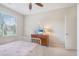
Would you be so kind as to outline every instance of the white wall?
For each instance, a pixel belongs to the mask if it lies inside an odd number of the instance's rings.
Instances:
[[[24,31],[23,27],[24,29],[23,24],[24,16],[8,8],[1,5],[0,6],[0,12],[3,12],[9,15],[15,16],[16,18],[17,27],[16,28],[18,38],[19,36],[23,36],[23,29]],[[17,40],[13,38],[15,37],[0,37],[0,43],[9,42],[10,41],[15,40]]]
[[[64,28],[64,17],[65,11],[63,10],[55,10],[57,11],[52,11],[44,13],[34,14],[30,17],[31,16],[26,16],[25,23],[26,27],[25,25],[25,35],[27,35],[30,40],[30,36],[33,32],[34,33],[35,30],[38,25],[39,27],[39,22],[42,27],[43,25],[46,26],[50,26],[52,30],[54,33],[51,33],[51,37],[53,37],[53,39],[51,38],[50,37],[50,42],[53,43],[53,41],[54,38],[57,39],[57,41],[63,41],[64,43],[64,33],[65,35],[64,31],[65,33]],[[54,46],[51,44],[50,44],[50,45]],[[54,37],[53,36],[54,34]]]
[[[73,14],[74,7],[68,7],[70,8],[66,8],[55,10],[50,11],[42,13],[36,14],[34,14],[30,16],[26,16],[24,22],[25,22],[24,25],[25,25],[24,30],[24,35],[27,35],[29,42],[31,38],[32,37],[30,37],[33,32],[34,34],[34,31],[39,24],[42,26],[47,26],[51,27],[52,31],[53,31],[50,36],[49,41],[49,45],[51,46],[56,45],[54,43],[60,44],[58,43],[65,44],[68,46],[67,43],[68,45],[68,41],[66,44],[65,42],[65,15],[66,17],[69,13],[69,17],[73,17],[72,13]],[[74,47],[72,48],[77,48],[75,47],[76,45],[76,31],[75,34],[73,34],[74,32],[72,31],[74,30],[70,31],[71,32],[73,32],[73,33],[72,33],[73,35],[71,36],[73,36],[75,37],[70,40],[74,42],[71,43],[71,47],[68,48]],[[77,19],[74,19],[73,23],[74,21],[77,22],[75,20]],[[77,30],[75,28],[71,28],[73,29]],[[77,26],[73,24],[75,27]],[[71,11],[73,12],[70,12]]]
[[[77,54],[79,57],[79,3],[77,6]]]

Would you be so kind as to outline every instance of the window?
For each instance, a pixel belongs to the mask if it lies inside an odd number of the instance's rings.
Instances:
[[[11,36],[16,35],[16,17],[8,15],[1,13],[0,14],[0,36]]]

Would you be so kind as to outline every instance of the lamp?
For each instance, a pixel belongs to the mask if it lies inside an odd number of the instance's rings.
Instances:
[[[44,27],[44,34],[50,35],[52,31],[50,28],[51,27],[45,26]]]

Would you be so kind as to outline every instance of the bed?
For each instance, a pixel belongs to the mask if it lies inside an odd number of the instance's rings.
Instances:
[[[0,56],[42,56],[43,54],[43,46],[41,46],[37,44],[29,42],[21,41],[16,41],[2,45],[0,45]]]

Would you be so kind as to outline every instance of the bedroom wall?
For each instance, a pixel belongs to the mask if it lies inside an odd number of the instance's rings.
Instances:
[[[17,27],[16,28],[17,34],[16,38],[18,35],[18,37],[23,36],[23,24],[24,16],[19,13],[17,13],[17,12],[10,9],[2,5],[0,5],[0,12],[2,12],[9,15],[15,16],[16,18]],[[11,36],[13,37],[0,37],[0,43],[3,43],[11,41],[16,40],[15,38],[14,40],[15,36]]]
[[[24,35],[25,35],[29,38],[26,40],[30,41],[31,39],[31,34],[34,33],[35,29],[39,26],[40,23],[40,26],[46,26],[51,28],[52,30],[52,31],[49,38],[49,46],[53,47],[54,46],[58,46],[65,47],[65,45],[67,45],[68,41],[66,44],[65,40],[65,16],[67,16],[67,14],[72,13],[68,11],[73,10],[74,10],[74,7],[67,7],[69,8],[64,8],[56,10],[52,10],[47,12],[40,13],[31,15],[32,16],[27,16],[26,14],[24,22],[25,27],[24,28]],[[74,46],[76,45],[76,41],[72,43]],[[76,38],[74,35],[74,39],[72,39],[72,41],[76,40]],[[75,48],[77,47],[74,47],[73,47],[71,44],[71,47]],[[73,15],[68,15],[71,16],[73,17]],[[73,30],[74,31],[77,29]],[[75,35],[77,34],[73,34]]]
[[[60,42],[59,41],[63,43],[64,43],[64,42],[65,28],[64,30],[65,26],[64,28],[65,24],[64,26],[65,21],[64,23],[64,18],[66,11],[68,8],[62,8],[64,9],[52,10],[50,11],[37,14],[34,14],[30,16],[26,16],[25,21],[25,28],[24,26],[25,30],[25,35],[27,35],[29,39],[31,39],[30,36],[33,32],[34,34],[34,32],[37,26],[38,28],[39,24],[42,26],[46,26],[51,27],[51,28],[53,32],[51,33],[49,43],[50,41],[49,45],[52,46],[56,45],[51,43],[55,43],[53,42],[58,43]],[[57,41],[58,41],[58,42],[57,42]]]
[[[79,56],[79,4],[77,4],[77,56]]]

